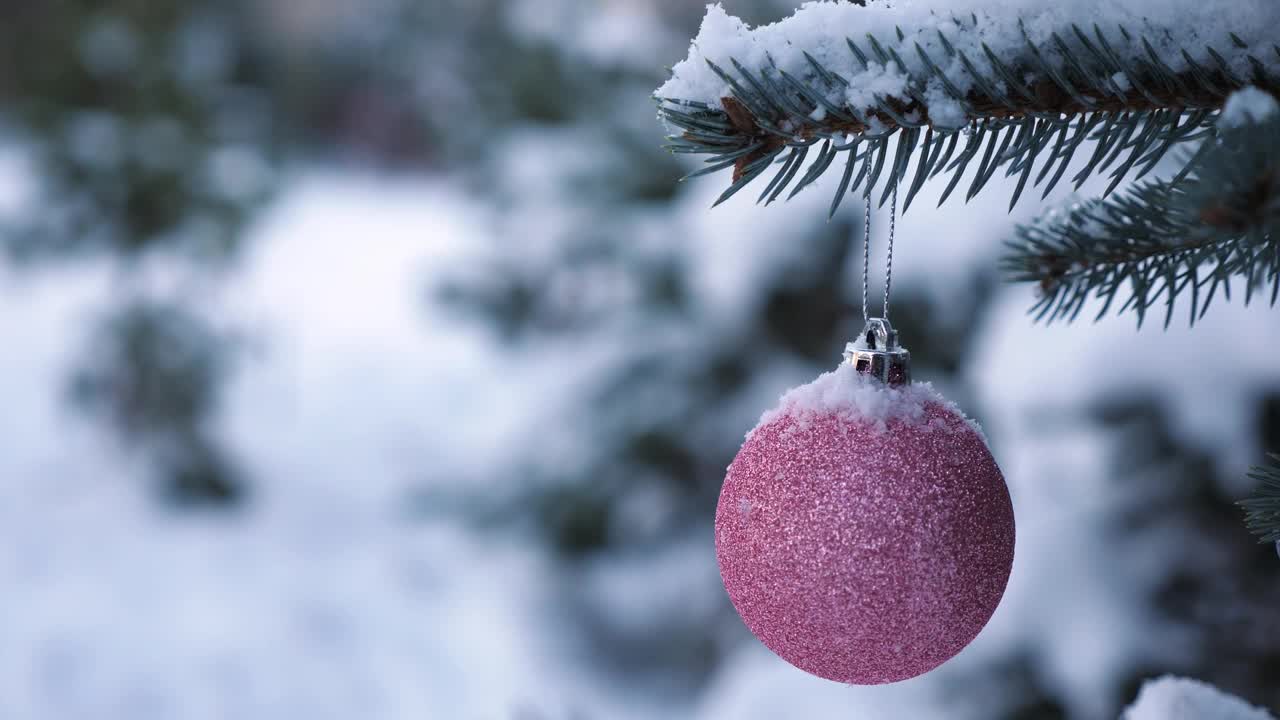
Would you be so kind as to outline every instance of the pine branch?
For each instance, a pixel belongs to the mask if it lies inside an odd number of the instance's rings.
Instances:
[[[1260,485],[1253,496],[1239,503],[1246,513],[1246,523],[1251,531],[1255,533],[1263,543],[1280,543],[1280,454],[1271,454],[1271,464],[1253,467],[1249,477],[1258,481]]]
[[[897,185],[906,186],[905,211],[928,178],[947,172],[952,176],[938,204],[951,196],[971,168],[966,200],[981,191],[1000,168],[1017,179],[1010,209],[1030,184],[1048,193],[1064,176],[1070,161],[1086,139],[1096,143],[1088,163],[1071,177],[1077,188],[1095,174],[1111,169],[1108,195],[1126,176],[1143,177],[1174,146],[1204,137],[1211,132],[1212,117],[1232,91],[1251,84],[1277,92],[1280,80],[1257,56],[1262,52],[1280,57],[1280,46],[1254,50],[1234,34],[1231,48],[1178,48],[1178,70],[1155,50],[1152,40],[1119,27],[1117,32],[1071,25],[1038,44],[1022,29],[1023,43],[1016,62],[1007,62],[983,42],[981,54],[963,51],[953,38],[977,31],[978,17],[951,20],[951,32],[937,31],[939,50],[930,51],[898,29],[896,40],[870,36],[845,41],[856,68],[906,76],[901,98],[851,86],[851,80],[804,51],[805,69],[782,70],[768,52],[761,67],[747,67],[735,58],[706,62],[730,90],[718,103],[658,96],[659,116],[678,133],[670,136],[670,151],[710,156],[692,177],[732,168],[732,184],[716,201],[717,205],[772,169],[773,177],[757,201],[773,202],[794,182],[789,199],[834,167],[841,172],[831,214],[846,196],[885,180],[878,202],[883,203]],[[857,107],[847,99],[871,93],[870,107]],[[798,172],[815,144],[818,155],[804,174]],[[887,154],[893,137],[899,138],[892,159]]]
[[[1075,319],[1090,298],[1103,300],[1096,319],[1103,317],[1126,289],[1127,297],[1117,312],[1135,311],[1140,325],[1149,309],[1161,301],[1165,306],[1165,327],[1171,322],[1178,297],[1190,294],[1189,320],[1192,324],[1206,312],[1219,289],[1229,300],[1232,280],[1243,281],[1246,305],[1259,287],[1265,289],[1273,306],[1280,294],[1280,113],[1259,122],[1219,130],[1187,164],[1183,174],[1168,181],[1143,183],[1121,196],[1078,203],[1064,213],[1052,213],[1041,222],[1020,227],[1002,266],[1012,280],[1038,283],[1041,297],[1031,310],[1042,320]]]

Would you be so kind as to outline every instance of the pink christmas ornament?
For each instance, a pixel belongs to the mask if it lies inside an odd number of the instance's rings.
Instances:
[[[928,385],[909,385],[909,363],[887,323],[883,322],[879,352],[873,334],[849,353],[850,362],[783,396],[780,406],[763,417],[729,467],[716,514],[716,549],[724,586],[746,625],[767,647],[798,668],[827,679],[856,684],[889,683],[918,676],[949,660],[975,638],[999,605],[1012,566],[1015,531],[1011,501],[1002,476],[976,425]]]

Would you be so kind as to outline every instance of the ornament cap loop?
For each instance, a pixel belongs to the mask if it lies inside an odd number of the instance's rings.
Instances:
[[[844,353],[845,362],[854,366],[858,373],[871,375],[892,386],[911,384],[910,361],[910,353],[898,343],[898,335],[886,318],[869,318],[857,341],[847,343]]]

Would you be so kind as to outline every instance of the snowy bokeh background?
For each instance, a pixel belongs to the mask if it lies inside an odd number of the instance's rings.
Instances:
[[[982,421],[1011,487],[1020,535],[1010,589],[990,625],[962,655],[927,676],[897,685],[855,689],[810,677],[772,656],[745,631],[720,587],[709,528],[721,476],[743,434],[783,391],[830,367],[856,326],[860,206],[851,202],[828,224],[829,179],[784,205],[757,207],[745,193],[711,212],[724,177],[676,183],[693,165],[665,153],[649,94],[695,33],[703,7],[669,0],[442,0],[113,2],[81,5],[3,2],[0,74],[0,429],[0,718],[887,718],[1114,718],[1146,680],[1169,672],[1196,677],[1263,707],[1280,708],[1280,558],[1250,539],[1232,502],[1249,491],[1246,468],[1280,446],[1280,324],[1265,303],[1218,302],[1192,330],[1179,314],[1167,331],[1122,317],[1043,327],[1026,316],[1032,289],[1002,284],[993,267],[1012,226],[1044,210],[1026,198],[1009,214],[1007,187],[933,210],[940,187],[928,188],[899,225],[893,319],[916,358],[916,370]],[[752,23],[776,20],[795,5],[742,0],[724,6]]]

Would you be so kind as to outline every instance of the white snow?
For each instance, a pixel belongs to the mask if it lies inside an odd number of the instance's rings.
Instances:
[[[1166,676],[1146,682],[1140,691],[1138,698],[1124,713],[1121,720],[1274,720],[1273,716],[1264,709],[1250,705],[1238,698],[1227,694],[1210,685],[1195,680],[1170,676]]]
[[[1276,115],[1280,108],[1280,103],[1269,93],[1252,85],[1230,94],[1218,119],[1219,128],[1236,128],[1251,124],[1259,124]]]
[[[229,387],[219,427],[254,483],[250,511],[224,518],[185,516],[154,504],[141,469],[71,417],[59,392],[86,318],[100,310],[110,274],[100,267],[18,274],[0,265],[0,347],[23,350],[0,354],[0,386],[10,412],[0,414],[0,604],[0,718],[389,718],[571,716],[585,706],[605,717],[644,718],[664,714],[603,684],[590,684],[567,659],[547,619],[557,575],[535,546],[488,541],[461,527],[411,517],[404,504],[414,491],[502,476],[493,466],[526,439],[533,411],[544,412],[565,364],[499,351],[482,328],[459,324],[422,301],[424,275],[461,260],[484,232],[483,218],[461,194],[438,182],[309,170],[294,179],[256,226],[254,249],[226,296],[207,300],[266,342],[257,346]],[[21,164],[0,153],[0,206],[21,201]],[[702,563],[715,583],[715,559]]]
[[[849,363],[843,363],[834,370],[824,373],[811,382],[791,389],[782,396],[778,406],[764,413],[757,428],[767,424],[783,413],[790,414],[801,428],[814,419],[832,415],[850,420],[870,421],[879,428],[884,428],[889,420],[898,420],[910,426],[919,425],[924,419],[926,405],[932,403],[948,407],[958,416],[965,417],[959,408],[947,400],[928,383],[915,383],[903,386],[890,386],[879,380],[858,372]],[[970,421],[976,431],[977,426]]]
[[[1220,51],[1243,76],[1250,73],[1244,54],[1233,51],[1231,32],[1252,46],[1271,47],[1271,29],[1280,23],[1280,4],[1267,0],[1235,0],[1229,4],[1196,0],[1079,0],[1068,4],[1051,0],[954,0],[945,4],[930,0],[869,0],[865,7],[846,2],[807,2],[787,19],[754,28],[726,12],[720,4],[710,5],[686,59],[674,66],[672,77],[656,91],[659,97],[699,101],[718,106],[722,98],[731,94],[729,85],[707,65],[707,59],[733,73],[732,59],[751,69],[767,66],[769,58],[794,77],[809,78],[815,76],[803,53],[850,81],[848,88],[832,88],[827,98],[863,110],[874,107],[876,95],[905,100],[906,77],[895,62],[878,63],[867,38],[870,33],[886,50],[893,49],[913,76],[929,75],[915,47],[919,44],[961,92],[969,91],[973,83],[958,56],[950,56],[938,36],[939,31],[986,76],[995,74],[983,50],[984,43],[1007,66],[1024,65],[1027,37],[1043,49],[1055,32],[1073,49],[1078,43],[1071,29],[1073,23],[1087,29],[1099,24],[1116,54],[1127,57],[1145,57],[1144,35],[1164,62],[1177,71],[1187,66],[1181,54],[1184,49],[1198,62],[1213,65],[1208,46]],[[924,93],[932,123],[941,127],[963,126],[965,114],[934,77]],[[865,70],[846,45],[847,38],[859,45],[870,61]],[[1272,69],[1280,66],[1273,52],[1257,52],[1258,59]],[[1051,64],[1064,64],[1056,50],[1043,51]],[[1134,35],[1131,42],[1118,31],[1121,25]]]

